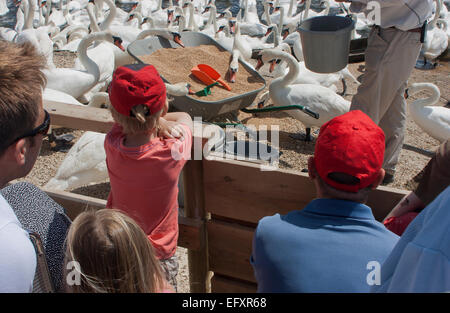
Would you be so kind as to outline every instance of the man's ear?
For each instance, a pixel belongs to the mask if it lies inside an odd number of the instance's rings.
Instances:
[[[13,144],[9,147],[7,152],[5,153],[10,153],[10,159],[17,163],[17,165],[21,165],[20,166],[24,165],[26,160],[25,156],[28,148],[28,146],[26,138],[24,138],[19,140]]]
[[[314,163],[314,157],[312,156],[308,158],[308,174],[310,178],[311,179],[315,179],[317,176],[317,174]]]
[[[371,187],[371,189],[376,189],[382,182],[384,178],[385,174],[385,170],[381,168],[379,171],[378,176],[372,184]]]

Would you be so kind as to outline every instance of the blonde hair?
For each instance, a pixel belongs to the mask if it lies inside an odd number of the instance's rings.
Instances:
[[[156,113],[148,116],[148,107],[142,104],[134,106],[131,110],[134,116],[127,116],[117,112],[113,106],[110,106],[110,110],[113,118],[115,122],[121,125],[125,134],[133,134],[137,133],[148,132],[158,127],[159,125],[159,117],[161,116],[163,109]]]
[[[65,268],[67,272],[67,262],[77,261],[79,265],[80,275],[80,284],[66,287],[67,291],[82,293],[86,292],[93,293],[134,293],[161,292],[166,288],[167,284],[163,276],[159,261],[155,258],[153,248],[146,235],[133,219],[120,211],[112,209],[103,209],[95,211],[87,211],[82,213],[73,221],[66,239],[66,253]]]

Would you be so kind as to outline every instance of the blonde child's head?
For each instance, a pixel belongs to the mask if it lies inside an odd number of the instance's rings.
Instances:
[[[111,104],[111,112],[114,120],[122,126],[124,133],[129,134],[148,132],[158,127],[159,117],[164,116],[168,109],[168,101],[166,97],[166,90],[165,85],[157,71],[152,65],[142,64],[132,64],[117,68],[114,73],[112,81],[109,90],[109,96]]]
[[[104,209],[96,211],[87,211],[80,214],[71,225],[67,238],[66,259],[66,271],[68,262],[76,261],[79,265],[79,283],[67,287],[68,291],[77,292],[102,293],[132,293],[161,292],[168,286],[162,275],[159,261],[155,258],[152,246],[144,232],[133,219],[118,210],[108,209]]]

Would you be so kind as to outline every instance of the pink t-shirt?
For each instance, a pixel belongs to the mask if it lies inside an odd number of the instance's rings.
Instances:
[[[107,207],[122,210],[134,219],[144,230],[155,249],[156,257],[161,260],[169,258],[175,254],[178,238],[178,179],[183,166],[190,157],[192,142],[192,132],[187,126],[182,124],[184,139],[171,139],[155,138],[146,144],[138,147],[127,147],[123,144],[125,136],[120,125],[115,124],[112,129],[107,135],[105,141],[106,161],[110,179],[111,191],[108,198]]]

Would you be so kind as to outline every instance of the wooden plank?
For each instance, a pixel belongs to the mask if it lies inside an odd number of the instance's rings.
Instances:
[[[52,101],[44,101],[44,107],[49,113],[51,117],[51,124],[74,129],[78,129],[88,131],[93,131],[103,133],[107,133],[111,128],[114,122],[111,115],[110,111],[106,109],[95,108],[75,105]]]
[[[253,283],[243,281],[234,279],[224,276],[215,273],[211,280],[211,288],[213,293],[257,293],[257,285]]]
[[[203,174],[202,162],[197,160],[189,160],[186,164],[183,170],[184,205],[185,215],[188,217],[198,219],[204,223],[206,216],[204,205]],[[210,292],[209,275],[208,255],[207,246],[208,244],[207,239],[206,228],[202,227],[199,236],[200,247],[197,251],[191,250],[193,249],[188,250],[188,260],[190,284],[190,292],[197,293],[201,293]]]
[[[262,217],[278,212],[284,214],[294,209],[302,208],[315,197],[315,188],[309,179],[307,174],[284,170],[270,171],[261,171],[258,165],[238,161],[220,160],[208,161],[204,159],[204,176],[205,204],[206,210],[215,215],[236,219],[256,224]]]
[[[74,220],[78,214],[89,209],[99,210],[105,208],[107,201],[102,199],[81,195],[65,191],[55,190],[43,189],[52,199],[65,209],[66,213],[71,220]]]
[[[380,186],[375,190],[370,193],[367,205],[372,208],[372,211],[375,218],[376,219],[381,222],[400,200],[406,195],[410,193],[410,191],[404,190],[388,187]]]
[[[211,220],[207,222],[208,246],[209,264],[210,270],[217,274],[239,279],[251,282],[256,283],[252,267],[249,260],[251,255],[254,229],[234,223],[228,223],[216,220]]]
[[[66,210],[66,214],[73,220],[77,215],[86,210],[91,209],[97,210],[105,208],[106,204],[106,200],[85,196],[64,191],[50,190],[44,190],[53,200],[62,206]],[[205,230],[204,224],[201,220],[192,218],[179,217],[179,233],[178,246],[180,246],[194,251],[198,251],[205,248],[205,242],[203,238]]]
[[[304,208],[314,198],[316,193],[314,185],[307,175],[299,172],[283,170],[271,171],[261,171],[258,165],[232,160],[214,160],[210,161],[204,160],[205,205],[208,211],[216,216],[256,224],[262,217],[272,215],[276,213],[285,214],[291,210]],[[371,207],[374,215],[380,222],[395,205],[408,191],[380,186],[371,193],[367,204]]]

